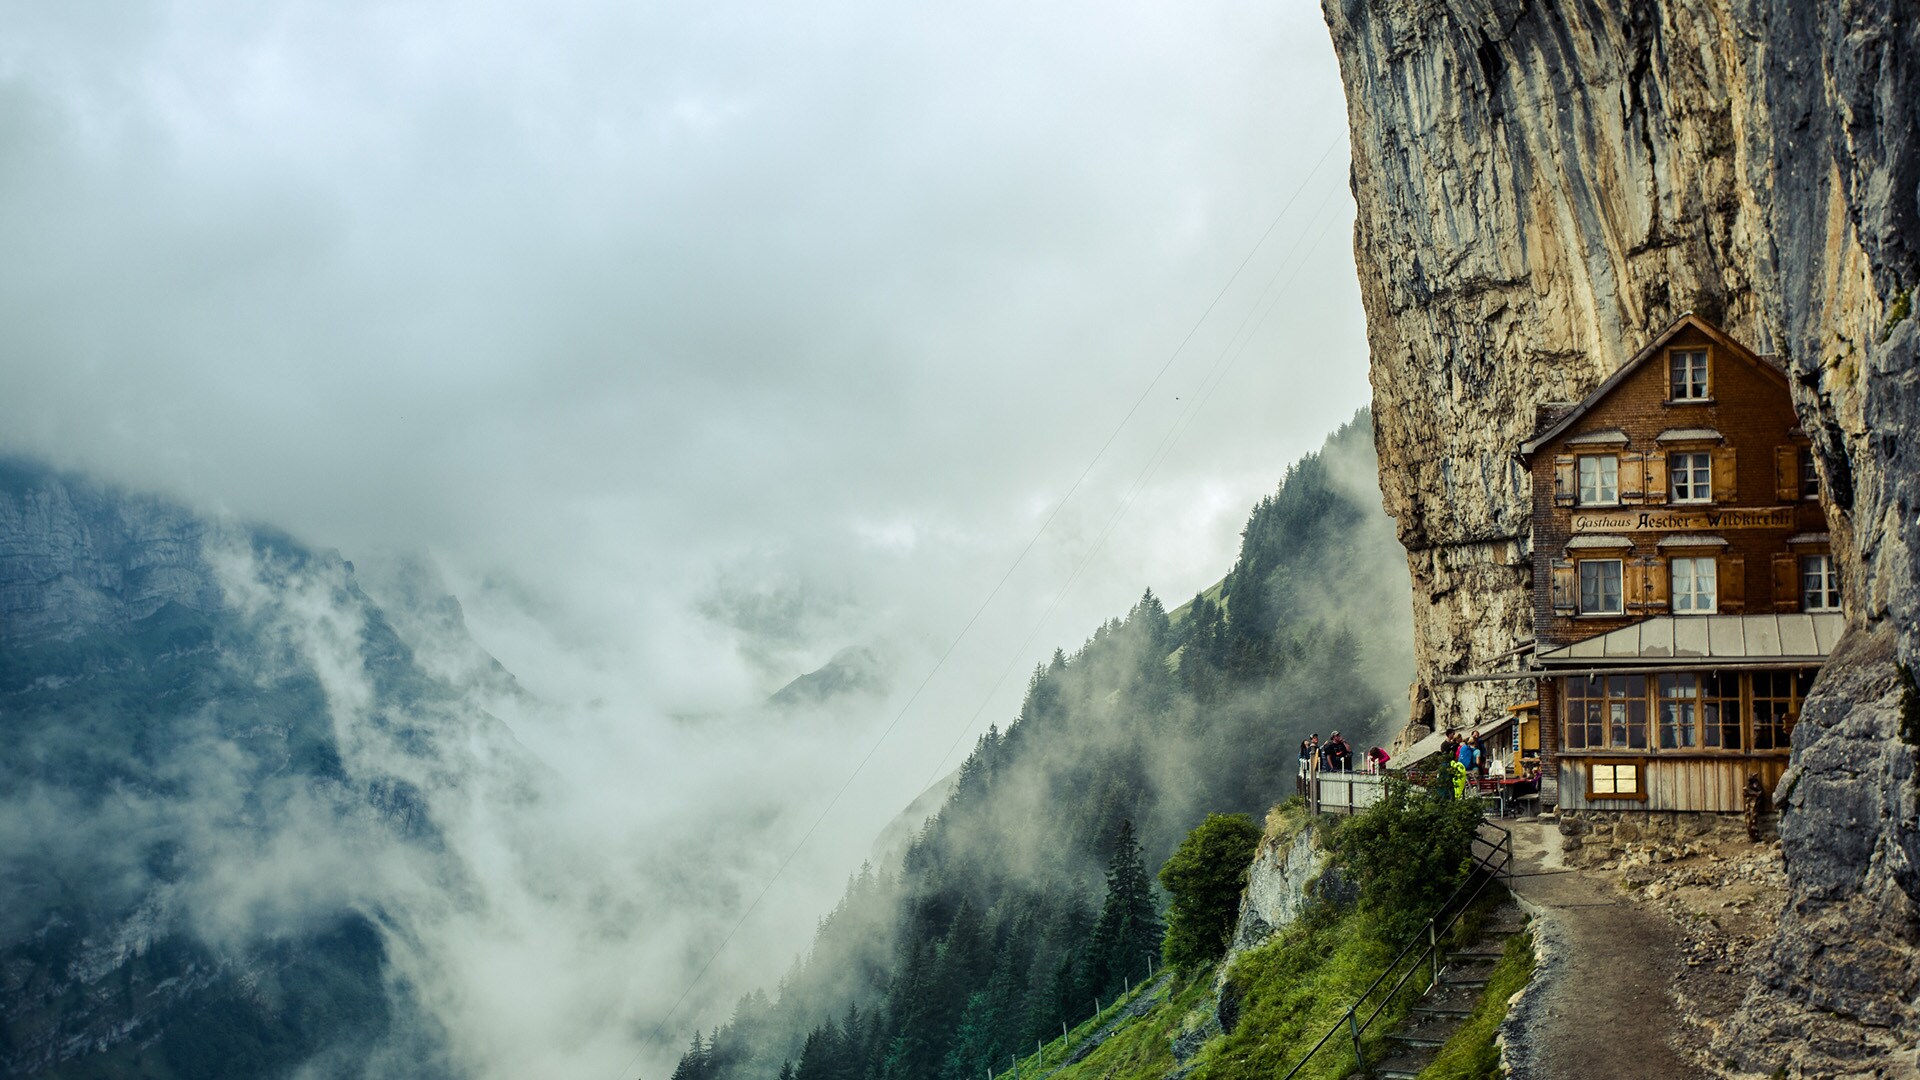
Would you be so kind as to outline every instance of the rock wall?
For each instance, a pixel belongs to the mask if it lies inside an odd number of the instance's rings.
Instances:
[[[1249,869],[1248,880],[1226,962],[1220,965],[1222,976],[1240,954],[1265,942],[1276,932],[1297,920],[1312,900],[1315,886],[1327,868],[1331,855],[1316,843],[1314,831],[1303,813],[1270,820]]]
[[[1376,436],[1385,504],[1398,523],[1414,578],[1419,712],[1452,723],[1522,696],[1526,683],[1450,683],[1446,677],[1487,670],[1529,630],[1527,477],[1509,457],[1542,404],[1578,399],[1680,312],[1695,310],[1790,366],[1801,424],[1814,439],[1844,584],[1851,640],[1825,671],[1796,733],[1793,765],[1779,792],[1791,895],[1772,965],[1739,1029],[1763,1049],[1804,1032],[1828,1012],[1861,1028],[1826,1059],[1811,1048],[1793,1068],[1815,1073],[1850,1054],[1911,1048],[1920,1022],[1913,972],[1920,969],[1920,794],[1913,785],[1920,720],[1909,675],[1920,649],[1920,360],[1912,291],[1920,279],[1920,163],[1914,114],[1920,98],[1920,20],[1906,0],[1659,0],[1619,5],[1573,0],[1323,0],[1347,90],[1358,218],[1354,240],[1370,341]]]
[[[180,506],[155,498],[114,491],[25,463],[0,460],[0,642],[73,637],[88,630],[125,625],[148,616],[170,601],[205,612],[221,605],[221,591],[202,553],[207,524]]]

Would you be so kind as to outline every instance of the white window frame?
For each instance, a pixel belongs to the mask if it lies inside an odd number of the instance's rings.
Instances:
[[[1708,353],[1706,349],[1676,349],[1671,352],[1669,358],[1669,381],[1670,401],[1694,402],[1710,400],[1710,383]]]
[[[1670,454],[1668,464],[1670,501],[1679,504],[1711,503],[1712,499],[1712,453],[1708,451],[1683,451]],[[1704,463],[1704,468],[1697,468],[1691,464],[1682,464],[1693,461]],[[1688,494],[1681,495],[1683,481]],[[1705,477],[1696,482],[1696,475]]]
[[[1586,506],[1619,505],[1619,456],[1614,454],[1585,454],[1577,457],[1577,505]],[[1591,486],[1592,494],[1590,498],[1590,477],[1593,482]],[[1602,463],[1611,468],[1602,468]]]
[[[1673,614],[1711,614],[1717,612],[1717,559],[1711,556],[1673,557],[1669,565],[1670,581],[1669,604]]]
[[[1585,615],[1624,615],[1624,559],[1582,559],[1577,563],[1578,613]],[[1615,593],[1617,604],[1612,608],[1589,608],[1586,603],[1587,599],[1586,576],[1588,567],[1599,568],[1610,564],[1614,569]],[[1603,594],[1603,581],[1596,586],[1596,594]]]
[[[1808,612],[1840,611],[1840,584],[1831,554],[1803,555],[1799,558],[1802,610]]]

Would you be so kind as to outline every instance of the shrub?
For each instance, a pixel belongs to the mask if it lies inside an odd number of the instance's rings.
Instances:
[[[1435,798],[1399,781],[1389,779],[1378,803],[1346,821],[1334,834],[1334,848],[1340,861],[1358,881],[1361,908],[1377,918],[1390,940],[1403,938],[1424,923],[1462,880],[1472,839],[1483,812],[1478,799]]]
[[[1226,953],[1237,916],[1240,899],[1261,833],[1247,815],[1210,814],[1203,823],[1191,831],[1159,871],[1159,880],[1172,898],[1162,950],[1167,964],[1186,970],[1214,962]]]

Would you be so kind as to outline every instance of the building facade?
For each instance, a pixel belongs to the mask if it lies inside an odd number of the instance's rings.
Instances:
[[[1582,402],[1543,409],[1534,436],[1518,450],[1533,479],[1532,545],[1541,763],[1562,807],[1737,812],[1750,773],[1772,789],[1786,767],[1790,733],[1813,677],[1842,632],[1838,586],[1807,440],[1799,429],[1782,371],[1691,313],[1680,318]]]

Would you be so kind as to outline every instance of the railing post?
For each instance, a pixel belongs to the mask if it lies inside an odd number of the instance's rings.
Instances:
[[[1438,972],[1440,964],[1439,952],[1437,942],[1437,930],[1433,920],[1429,920],[1427,927],[1429,934],[1431,969],[1432,974],[1429,989],[1430,993],[1438,984]]]
[[[1371,1074],[1363,1053],[1360,1034],[1354,1008],[1350,1007],[1347,1011],[1347,1015],[1358,1067],[1363,1076]]]

